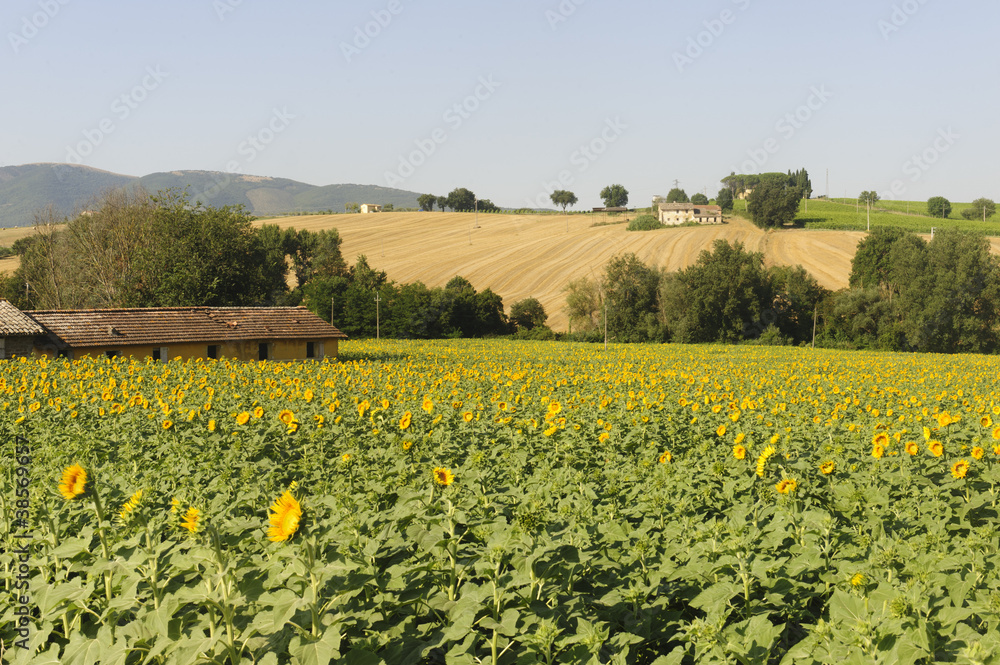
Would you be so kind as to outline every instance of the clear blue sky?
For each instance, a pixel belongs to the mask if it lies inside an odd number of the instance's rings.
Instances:
[[[875,188],[886,198],[921,200],[940,194],[956,202],[1000,195],[995,166],[999,144],[996,27],[1000,22],[1000,3],[932,0],[848,0],[836,3],[747,0],[680,2],[660,0],[374,0],[356,1],[176,0],[172,2],[105,0],[6,0],[0,5],[1,165],[72,161],[132,176],[177,169],[232,170],[317,184],[365,183],[439,194],[464,186],[502,206],[525,206],[555,186],[577,192],[581,207],[599,205],[600,188],[617,182],[629,189],[631,205],[644,205],[679,181],[688,194],[719,191],[719,179],[733,170],[753,172],[808,168],[816,195],[826,194],[826,169],[833,197]]]

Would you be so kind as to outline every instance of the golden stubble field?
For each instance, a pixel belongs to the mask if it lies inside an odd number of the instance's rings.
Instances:
[[[260,220],[255,225],[270,224],[314,231],[336,227],[343,239],[343,257],[352,264],[364,253],[372,266],[385,271],[396,282],[421,281],[430,287],[441,286],[458,274],[468,279],[479,291],[490,287],[502,297],[506,306],[530,295],[539,299],[549,314],[549,326],[562,332],[568,328],[564,290],[569,281],[583,277],[598,278],[609,258],[631,251],[648,264],[678,271],[694,263],[700,253],[718,239],[741,242],[751,251],[763,252],[767,265],[802,265],[825,287],[834,290],[847,286],[851,260],[864,233],[826,230],[787,230],[766,233],[738,216],[725,225],[671,228],[645,232],[626,232],[624,223],[594,226],[605,221],[603,216],[590,214],[550,215],[479,214],[476,228],[476,215],[468,213],[414,212],[299,216]],[[0,229],[0,245],[9,246],[17,239],[34,233],[31,227]],[[20,265],[17,257],[0,259],[0,273],[11,273]],[[994,253],[1000,254],[1000,238],[990,238]]]
[[[599,278],[605,264],[614,256],[631,251],[646,263],[677,271],[694,263],[701,251],[710,248],[714,240],[740,241],[751,251],[764,252],[768,265],[801,264],[830,290],[847,286],[851,260],[863,233],[835,231],[788,231],[765,233],[740,217],[720,226],[683,227],[644,232],[626,232],[625,224],[593,225],[605,221],[602,215],[533,215],[479,214],[477,229],[473,213],[412,212],[357,215],[301,216],[258,221],[314,231],[336,227],[343,240],[342,251],[346,260],[353,265],[359,255],[365,255],[372,266],[385,271],[396,282],[421,281],[430,287],[441,286],[457,274],[466,278],[479,290],[490,288],[502,296],[506,306],[533,295],[545,306],[551,328],[564,331],[568,328],[564,290],[569,281],[583,277]]]

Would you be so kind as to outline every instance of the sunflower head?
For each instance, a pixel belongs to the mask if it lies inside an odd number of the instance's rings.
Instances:
[[[821,464],[819,468],[823,475],[830,475],[835,471],[836,465],[833,461],[828,461]]]
[[[747,452],[746,448],[740,444],[736,444],[733,448],[733,455],[737,460],[741,460],[745,459]]]
[[[963,459],[957,461],[952,465],[951,474],[954,478],[959,479],[964,478],[968,472],[969,468],[968,462]]]
[[[783,494],[787,494],[794,491],[797,487],[797,481],[794,479],[784,479],[778,483],[775,487],[778,493]]]
[[[411,412],[407,411],[403,415],[400,419],[399,424],[400,429],[403,430],[407,429],[410,425],[412,420],[412,416]]]
[[[292,423],[296,422],[295,416],[293,412],[287,409],[283,409],[279,414],[279,418],[284,425],[288,426],[292,424]]]
[[[80,465],[74,464],[64,470],[58,487],[60,494],[67,500],[71,500],[84,493],[87,481],[87,473]]]
[[[298,530],[302,514],[301,506],[290,491],[285,491],[270,507],[268,535],[268,539],[273,542],[280,542],[287,541]]]
[[[434,481],[438,484],[444,486],[451,485],[454,481],[455,475],[447,468],[437,467],[432,470]]]
[[[198,533],[201,527],[201,511],[197,508],[190,506],[182,518],[180,525],[192,534]]]

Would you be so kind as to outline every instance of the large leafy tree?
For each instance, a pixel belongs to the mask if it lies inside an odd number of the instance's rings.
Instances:
[[[727,187],[723,187],[716,196],[717,203],[722,209],[725,212],[729,212],[733,210],[734,202],[732,191]]]
[[[762,178],[750,194],[747,205],[748,212],[754,224],[762,228],[779,228],[794,219],[798,211],[802,194],[798,188],[790,187],[784,179],[770,178]]]
[[[878,227],[858,243],[852,263],[849,283],[852,288],[875,287],[890,282],[890,268],[889,255],[895,243],[908,233],[895,227]]]
[[[666,200],[667,203],[686,203],[690,201],[689,197],[683,189],[677,188],[672,188],[668,193]]]
[[[578,201],[577,197],[573,192],[564,190],[555,190],[550,196],[553,204],[561,206],[564,212],[568,206],[574,206]]]
[[[614,184],[604,187],[600,193],[600,197],[604,202],[606,207],[623,207],[627,205],[629,193],[621,184]]]
[[[691,198],[691,204],[706,205],[710,202],[707,196],[701,193],[695,193]]]
[[[432,211],[437,201],[437,196],[430,194],[423,194],[417,197],[417,201],[419,206],[422,211]]]
[[[945,353],[967,352],[990,353],[998,348],[997,326],[1000,321],[1000,264],[997,257],[991,254],[989,242],[979,234],[946,229],[936,234],[923,255],[911,259],[906,281],[900,284],[899,305],[904,318],[902,323],[909,346],[918,350]]]
[[[473,192],[465,188],[456,188],[447,196],[447,204],[452,210],[462,212],[473,211],[476,206],[476,197]]]
[[[635,254],[629,253],[612,258],[605,268],[602,290],[606,301],[607,325],[609,336],[613,336],[617,341],[643,341],[647,338],[646,331],[647,315],[655,316],[657,309],[657,288],[660,276],[658,271],[644,264]]]
[[[963,210],[961,214],[965,219],[974,220],[980,220],[984,221],[989,218],[995,215],[996,211],[996,205],[993,200],[986,198],[980,198],[973,201],[969,207]]]
[[[774,303],[775,289],[770,277],[763,265],[763,254],[746,251],[741,243],[730,244],[723,240],[715,240],[711,251],[704,250],[695,264],[661,283],[661,309],[667,326],[677,342],[736,342],[747,336],[755,336],[777,321],[777,312],[771,311],[769,316],[765,316]]]
[[[536,327],[544,326],[548,317],[543,306],[540,301],[533,297],[529,297],[514,303],[511,307],[509,321],[519,329],[531,330]]]
[[[930,198],[927,203],[927,207],[928,215],[932,217],[946,218],[950,215],[952,208],[950,201],[944,197],[938,196]]]

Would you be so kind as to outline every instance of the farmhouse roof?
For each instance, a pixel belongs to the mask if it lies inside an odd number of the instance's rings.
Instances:
[[[14,306],[8,301],[4,299],[0,299],[0,336],[29,335],[43,334],[44,330],[37,323]]]
[[[192,342],[214,342],[274,339],[347,339],[346,335],[305,308],[301,307],[186,307],[129,309],[53,310],[28,311],[28,316],[71,347],[104,346],[124,346],[146,344],[164,344]]]
[[[687,203],[659,203],[659,210],[670,211],[679,211],[700,210],[706,213],[721,213],[721,206],[715,205],[707,205]]]

